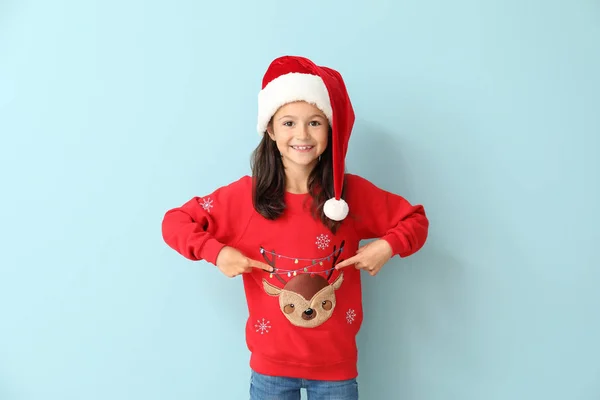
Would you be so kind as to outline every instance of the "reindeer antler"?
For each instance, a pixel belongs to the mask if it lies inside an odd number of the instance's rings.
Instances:
[[[336,252],[336,247],[334,244],[333,251],[333,262],[330,270],[327,276],[327,280],[329,280],[333,273],[334,268],[337,263],[337,262],[341,255],[345,242],[343,239],[338,250]]]
[[[285,286],[287,282],[277,273],[276,266],[276,260],[275,262],[276,257],[275,250],[270,253],[272,257],[270,259],[268,253],[264,248],[260,248],[263,250],[261,252],[267,264],[271,266],[273,270],[272,274]]]

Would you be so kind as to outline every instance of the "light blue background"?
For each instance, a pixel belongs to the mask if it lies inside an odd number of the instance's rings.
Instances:
[[[229,280],[207,264],[188,262],[164,245],[159,228],[164,211],[249,173],[249,154],[256,144],[256,97],[262,75],[271,59],[283,54],[300,54],[339,69],[345,76],[358,115],[348,157],[348,169],[425,206],[432,223],[429,242],[420,254],[405,260],[393,260],[377,278],[365,277],[366,324],[359,337],[361,398],[369,400],[596,400],[600,398],[600,279],[598,250],[600,189],[600,7],[598,1],[405,1],[349,2],[213,1],[0,1],[0,168],[2,191],[0,198],[0,400],[137,400],[246,399],[249,374],[244,340],[245,306],[240,279]]]

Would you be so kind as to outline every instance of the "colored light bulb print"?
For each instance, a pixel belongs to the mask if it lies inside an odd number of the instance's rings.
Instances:
[[[314,274],[317,273],[328,273],[335,269],[335,265],[336,261],[340,256],[344,249],[344,245],[345,241],[342,241],[338,249],[334,244],[332,253],[318,258],[302,258],[289,256],[280,254],[274,251],[270,251],[266,250],[261,246],[260,251],[264,258],[265,253],[268,255],[286,262],[286,261],[293,262],[295,265],[293,269],[289,269],[278,267],[277,270],[281,273],[288,273],[288,276],[295,275],[302,272],[309,273],[309,269],[311,269],[310,273]],[[329,268],[314,270],[317,266],[325,266],[324,262],[330,263],[333,257],[334,261]]]
[[[280,310],[293,325],[306,328],[313,328],[321,325],[331,317],[336,307],[336,291],[341,287],[344,278],[343,271],[330,283],[334,268],[328,269],[326,276],[312,273],[299,273],[292,276],[288,271],[286,275],[291,278],[287,281],[278,272],[276,261],[279,257],[275,251],[261,251],[264,259],[275,270],[268,275],[275,278],[281,283],[282,287],[275,286],[266,279],[262,280],[263,288],[268,295],[278,298]],[[337,262],[341,255],[342,244],[339,250],[333,253],[333,267]]]

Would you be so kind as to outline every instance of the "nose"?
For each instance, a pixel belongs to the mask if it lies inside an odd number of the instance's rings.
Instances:
[[[305,125],[301,125],[297,130],[297,137],[300,139],[308,139],[309,137],[309,133],[308,129]]]
[[[311,308],[309,308],[303,312],[302,317],[305,320],[309,320],[313,319],[316,315],[316,311]]]

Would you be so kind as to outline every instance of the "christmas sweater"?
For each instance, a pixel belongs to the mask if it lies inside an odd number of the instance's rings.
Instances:
[[[412,205],[404,198],[379,188],[364,178],[348,174],[346,184],[346,199],[351,212],[334,235],[310,212],[311,197],[306,194],[285,193],[286,210],[277,220],[264,219],[252,206],[252,177],[246,176],[203,197],[194,197],[180,207],[166,211],[162,226],[163,238],[169,246],[191,261],[203,260],[215,265],[218,254],[224,246],[234,247],[246,256],[267,263],[276,269],[271,273],[256,268],[242,276],[249,315],[245,326],[246,342],[251,354],[250,367],[257,372],[268,375],[323,380],[345,380],[357,377],[357,357],[356,336],[363,320],[361,272],[352,266],[335,270],[335,264],[354,255],[363,239],[380,238],[388,241],[395,256],[406,257],[420,249],[426,240],[429,222],[421,205]]]

